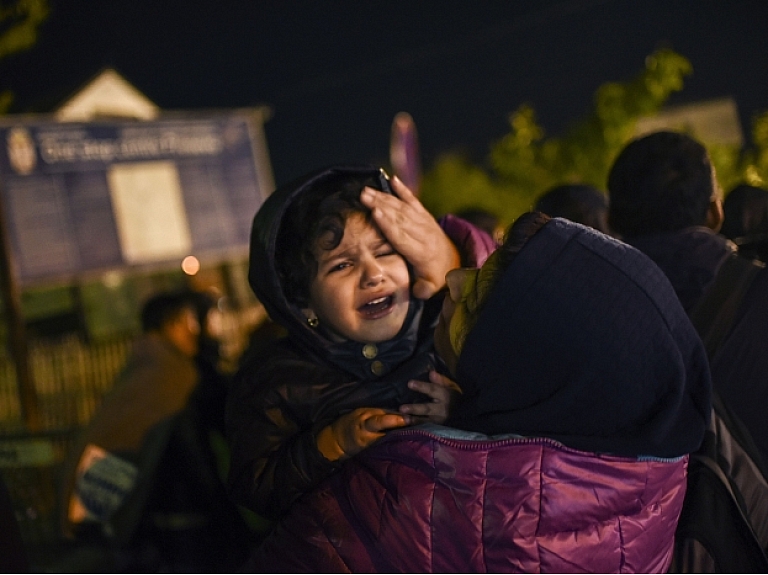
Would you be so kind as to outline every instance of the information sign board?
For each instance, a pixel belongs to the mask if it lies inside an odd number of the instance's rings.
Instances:
[[[188,255],[210,257],[248,248],[251,220],[268,193],[272,177],[260,122],[244,112],[221,113],[206,115],[175,116],[148,121],[99,121],[84,123],[59,123],[48,117],[8,116],[0,119],[0,199],[3,203],[13,261],[22,285],[89,272],[149,264],[176,263]]]

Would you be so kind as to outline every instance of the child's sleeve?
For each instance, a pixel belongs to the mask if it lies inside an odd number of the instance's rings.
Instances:
[[[297,397],[296,387],[283,383],[287,381],[301,381],[311,376],[299,368],[282,365],[279,370],[260,365],[253,373],[246,373],[236,378],[227,401],[227,432],[230,449],[229,487],[234,500],[262,516],[273,520],[284,514],[295,500],[339,467],[340,463],[328,461],[319,451],[316,444],[316,433],[311,424],[311,397]]]

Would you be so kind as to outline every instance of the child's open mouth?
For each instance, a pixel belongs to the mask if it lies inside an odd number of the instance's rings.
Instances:
[[[360,307],[358,311],[367,317],[374,319],[383,315],[393,306],[394,300],[393,296],[389,295],[374,299]]]

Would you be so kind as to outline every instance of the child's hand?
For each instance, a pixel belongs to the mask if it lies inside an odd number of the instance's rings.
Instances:
[[[330,425],[322,429],[317,438],[317,444],[318,448],[325,458],[331,461],[342,460],[355,455],[382,437],[387,430],[405,426],[411,424],[411,418],[407,415],[378,408],[359,408],[340,417]]]
[[[436,220],[406,186],[396,176],[390,181],[396,196],[365,187],[360,197],[362,203],[372,210],[372,217],[392,246],[407,260],[412,264],[416,277],[413,289],[414,297],[427,300],[444,287],[447,272],[460,266],[460,259],[458,251]]]
[[[431,397],[433,402],[402,405],[400,411],[420,419],[438,424],[444,423],[449,415],[451,405],[456,395],[461,393],[460,387],[453,381],[447,377],[433,370],[429,375],[430,382],[414,380],[408,382],[409,388],[420,392]]]

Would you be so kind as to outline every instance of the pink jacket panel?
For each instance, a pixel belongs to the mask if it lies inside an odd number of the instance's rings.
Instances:
[[[687,457],[674,460],[644,460],[592,454],[573,450],[547,439],[453,440],[419,428],[395,433],[351,461],[315,491],[298,501],[257,553],[249,567],[264,572],[306,571],[322,572],[665,572],[670,562],[674,533],[685,492]]]

